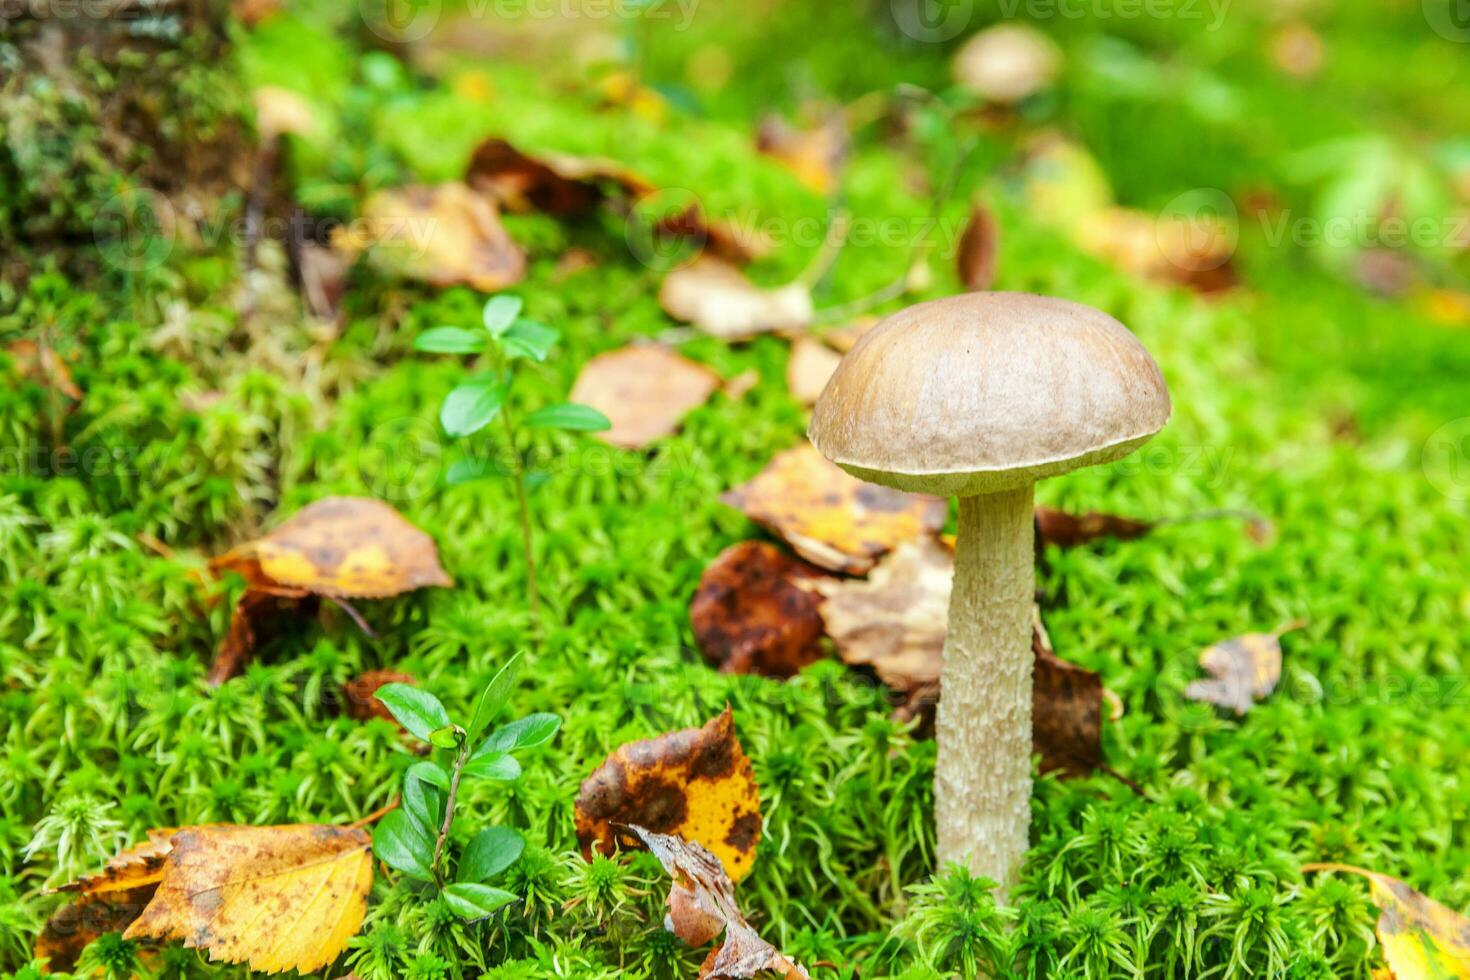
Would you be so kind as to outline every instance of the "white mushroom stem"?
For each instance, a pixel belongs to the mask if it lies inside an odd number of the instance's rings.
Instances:
[[[939,861],[965,863],[974,874],[996,880],[1002,894],[1016,882],[1028,839],[1031,786],[1030,766],[1033,656],[1030,643],[1034,581],[1033,485],[960,499],[955,569],[937,717],[936,817]]]

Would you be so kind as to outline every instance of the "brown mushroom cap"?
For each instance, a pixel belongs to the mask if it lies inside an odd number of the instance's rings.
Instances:
[[[994,492],[1127,455],[1160,430],[1170,417],[1171,403],[1161,372],[1149,353],[1122,324],[1097,309],[1059,299],[1021,293],[968,293],[923,303],[894,314],[868,332],[842,361],[815,406],[809,430],[810,441],[825,455],[859,478],[911,491],[959,497]]]

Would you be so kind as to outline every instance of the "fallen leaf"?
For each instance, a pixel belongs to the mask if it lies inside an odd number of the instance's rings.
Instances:
[[[1099,675],[1056,656],[1037,609],[1033,606],[1033,629],[1032,648],[1035,655],[1032,691],[1033,751],[1040,756],[1040,772],[1057,772],[1079,777],[1091,774],[1102,765],[1101,725],[1104,690]]]
[[[1071,226],[1078,247],[1141,278],[1184,285],[1202,293],[1217,292],[1237,284],[1231,261],[1238,235],[1235,226],[1219,215],[1156,215],[1120,207],[1108,207],[1077,217]]]
[[[723,550],[702,574],[690,610],[693,633],[705,657],[722,672],[786,678],[825,656],[821,643],[824,625],[818,610],[821,601],[805,585],[828,577],[823,572],[766,542],[745,541]]]
[[[999,241],[999,228],[991,212],[982,205],[976,204],[972,209],[971,216],[957,247],[956,260],[959,279],[966,289],[972,291],[982,291],[990,289],[995,280]]]
[[[16,373],[38,384],[55,390],[74,401],[80,401],[84,395],[75,383],[66,363],[51,346],[41,344],[31,339],[21,339],[10,343],[6,348],[7,354],[11,357]]]
[[[1354,874],[1368,879],[1373,902],[1381,909],[1376,931],[1393,980],[1463,980],[1470,977],[1470,919],[1416,891],[1400,880],[1355,866],[1332,863],[1314,863],[1302,866],[1303,872],[1332,871]]]
[[[784,539],[801,557],[827,570],[860,575],[869,571],[881,556],[897,545],[937,531],[947,519],[948,503],[938,498],[911,494],[861,481],[842,470],[806,442],[777,455],[754,479],[721,495],[721,501],[742,511],[751,519]]]
[[[299,597],[284,596],[277,591],[262,591],[248,588],[240,597],[232,613],[229,627],[217,650],[206,677],[207,682],[214,687],[237,675],[253,657],[256,649],[278,635],[292,622],[310,617],[318,609],[318,600],[302,590]]]
[[[843,356],[820,341],[810,337],[802,336],[793,340],[788,360],[786,376],[789,390],[794,399],[804,405],[811,406],[815,403]]]
[[[181,940],[189,948],[208,948],[211,961],[247,963],[252,970],[271,973],[295,970],[304,973],[319,970],[335,960],[361,925],[373,876],[370,836],[361,829],[320,825],[250,826],[217,825],[185,828],[173,835],[154,898],[123,935],[127,939]]]
[[[610,420],[612,428],[594,435],[610,444],[626,448],[642,448],[653,441],[673,433],[687,413],[705,403],[722,382],[717,373],[658,344],[637,344],[595,356],[584,365],[571,391],[570,400],[599,410]]]
[[[379,718],[397,723],[389,710],[376,696],[377,690],[385,684],[396,683],[414,685],[418,683],[412,675],[389,669],[379,669],[366,672],[350,680],[344,685],[345,711],[348,716],[357,720],[367,720]]]
[[[733,401],[741,399],[758,385],[760,380],[760,373],[754,369],[748,369],[724,381],[723,389],[725,396]]]
[[[558,216],[587,213],[614,194],[628,198],[638,198],[653,192],[653,185],[615,161],[553,153],[530,156],[503,139],[491,138],[482,142],[472,154],[464,180],[469,186],[489,194],[511,210],[536,210]]]
[[[1282,653],[1280,638],[1284,632],[1297,628],[1301,624],[1292,624],[1277,632],[1247,634],[1226,640],[1205,649],[1199,654],[1199,664],[1213,677],[1191,682],[1185,690],[1185,698],[1202,701],[1235,711],[1237,715],[1245,715],[1255,702],[1262,700],[1272,692],[1279,682],[1282,670]]]
[[[240,547],[212,562],[212,566],[237,560],[242,554],[256,560],[265,578],[286,587],[331,597],[383,598],[429,586],[450,587],[454,583],[440,565],[434,539],[401,517],[392,507],[376,499],[356,497],[332,497],[313,502],[261,539]]]
[[[703,332],[727,341],[745,340],[765,332],[804,329],[810,322],[814,312],[810,292],[803,283],[793,283],[773,289],[763,289],[754,285],[737,267],[722,259],[706,254],[671,272],[664,279],[659,292],[659,304],[674,319],[692,324]]]
[[[527,259],[501,225],[498,209],[491,199],[458,182],[429,187],[418,186],[378,192],[369,198],[363,209],[363,220],[356,234],[348,233],[333,241],[350,254],[370,246],[375,256],[399,274],[438,286],[466,285],[482,292],[498,292],[524,279]]]
[[[615,825],[637,824],[657,829],[657,833],[675,833],[714,852],[736,881],[744,877],[752,867],[762,823],[753,768],[735,734],[732,711],[728,708],[702,727],[681,730],[621,746],[582,783],[575,805],[576,833],[584,855],[590,859],[594,847],[606,854],[613,854],[619,840]]]
[[[684,239],[703,253],[732,263],[745,264],[770,254],[772,246],[770,240],[757,230],[748,230],[738,225],[708,217],[697,203],[691,203],[660,218],[653,224],[652,231],[656,241],[662,242],[668,239]]]
[[[953,76],[960,86],[988,101],[1006,105],[1014,104],[1052,85],[1061,69],[1062,55],[1056,44],[1046,35],[1031,27],[1015,23],[1003,23],[979,31],[957,50],[952,63]]]
[[[778,160],[803,184],[818,194],[827,195],[835,190],[849,150],[849,140],[845,120],[840,112],[832,112],[820,125],[806,129],[797,129],[776,116],[765,116],[759,123],[757,134],[757,147],[760,152]]]
[[[841,353],[849,352],[859,339],[880,322],[877,317],[863,317],[852,323],[844,326],[827,330],[821,334],[821,340]]]
[[[718,856],[695,841],[670,834],[661,834],[632,823],[628,828],[655,856],[672,880],[665,927],[691,946],[700,946],[724,932],[725,941],[706,958],[697,976],[711,980],[746,980],[768,970],[791,980],[810,977],[806,970],[759,937],[749,926],[738,906],[731,877]]]
[[[117,854],[102,871],[57,889],[78,894],[76,900],[53,915],[37,944],[37,956],[51,956],[50,970],[68,969],[88,942],[107,932],[123,932],[126,939],[182,940],[187,947],[209,949],[211,961],[245,962],[259,972],[316,971],[335,960],[362,923],[373,875],[370,837],[360,829],[319,825],[252,826],[220,825],[150,830],[146,841]]]
[[[902,721],[924,718],[919,729],[927,731],[940,696],[943,652],[954,569],[953,551],[932,536],[900,545],[863,580],[825,580],[810,586],[826,597],[819,612],[843,662],[871,668],[885,684],[908,698],[895,714]],[[1032,646],[1035,657],[1032,691],[1033,751],[1041,756],[1041,771],[1085,776],[1101,764],[1101,704],[1105,693],[1097,674],[1056,657],[1037,611],[1034,615]]]
[[[1069,548],[1091,543],[1100,539],[1134,540],[1151,533],[1156,524],[1094,511],[1081,514],[1074,514],[1038,504],[1035,509],[1037,544]]]

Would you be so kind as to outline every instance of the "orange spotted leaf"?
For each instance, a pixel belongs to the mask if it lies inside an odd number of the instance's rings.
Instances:
[[[825,656],[821,643],[823,624],[818,609],[821,600],[806,586],[829,576],[764,541],[745,541],[725,549],[702,574],[690,611],[694,634],[706,658],[726,673],[749,673],[785,678]]]
[[[702,844],[719,857],[735,881],[744,877],[752,867],[763,823],[753,768],[735,734],[732,711],[728,708],[702,727],[670,732],[655,738],[623,745],[583,782],[574,808],[577,836],[585,857],[590,857],[595,848],[606,854],[613,853],[619,841],[628,841],[622,826],[636,824]]]

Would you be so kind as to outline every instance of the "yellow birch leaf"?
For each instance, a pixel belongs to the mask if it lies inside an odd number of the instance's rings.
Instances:
[[[1393,980],[1470,980],[1470,919],[1414,890],[1398,879],[1358,867],[1333,863],[1305,864],[1303,871],[1336,871],[1358,875],[1368,880],[1373,901],[1381,909],[1376,931]]]

